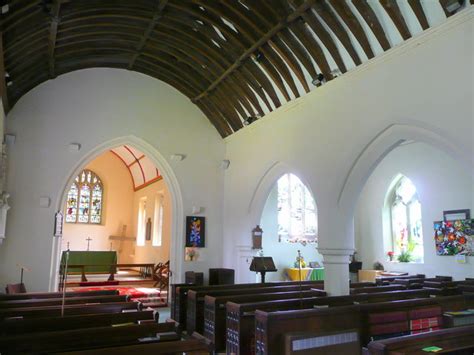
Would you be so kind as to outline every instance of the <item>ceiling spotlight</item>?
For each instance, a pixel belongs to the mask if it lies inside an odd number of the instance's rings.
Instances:
[[[257,51],[253,53],[252,56],[253,61],[257,63],[261,61],[264,57],[262,53],[259,51]]]
[[[446,5],[446,10],[452,14],[456,13],[462,6],[463,2],[463,0],[450,0],[452,1],[448,1]]]
[[[246,126],[247,126],[251,124],[257,120],[258,118],[254,116],[250,116],[242,123]]]
[[[341,73],[340,69],[336,68],[337,69],[332,70],[331,73],[334,79],[335,78],[339,76],[342,75],[342,71]]]
[[[321,73],[317,75],[317,77],[312,80],[312,84],[315,86],[321,86],[322,84],[326,82],[326,80],[323,74]]]

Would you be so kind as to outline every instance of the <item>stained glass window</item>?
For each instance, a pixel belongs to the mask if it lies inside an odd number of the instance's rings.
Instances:
[[[277,184],[278,190],[278,228],[279,240],[294,243],[299,242],[303,244],[317,242],[317,213],[316,204],[310,192],[297,176],[290,174],[285,174],[279,179]]]
[[[393,251],[397,256],[403,252],[410,252],[412,261],[423,262],[423,246],[422,223],[421,205],[419,201],[415,185],[407,178],[402,176],[395,185],[391,193],[390,210],[391,214],[392,232]]]
[[[84,169],[77,177],[71,186],[67,196],[66,207],[66,223],[81,223],[100,224],[102,220],[103,188],[100,178],[92,171]]]

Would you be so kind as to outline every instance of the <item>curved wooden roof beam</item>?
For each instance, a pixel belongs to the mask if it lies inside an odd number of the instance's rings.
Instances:
[[[401,13],[396,0],[379,0],[381,4],[394,23],[401,35],[404,40],[411,38],[411,34],[405,21]]]
[[[353,0],[354,5],[366,22],[371,29],[381,46],[384,51],[385,51],[391,48],[391,46],[381,25],[376,15],[370,6],[367,2],[367,0]]]

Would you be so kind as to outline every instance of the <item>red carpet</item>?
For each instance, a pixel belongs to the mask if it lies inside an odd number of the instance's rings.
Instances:
[[[82,287],[72,288],[73,291],[78,292],[88,291],[105,290],[118,290],[120,295],[130,295],[133,300],[139,301],[146,304],[150,303],[150,307],[163,307],[167,306],[166,291],[160,292],[160,290],[155,288],[138,287],[126,286],[92,286],[90,287]]]

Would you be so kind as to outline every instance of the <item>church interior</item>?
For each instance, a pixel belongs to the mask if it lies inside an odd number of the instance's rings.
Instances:
[[[474,0],[0,0],[0,132],[2,137],[0,174],[0,354],[66,353],[71,354],[378,354],[474,354]]]

